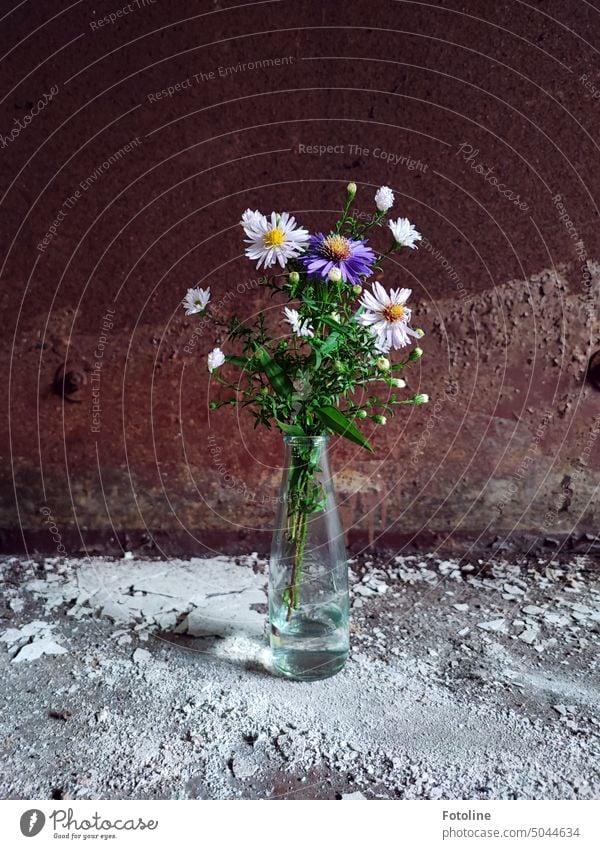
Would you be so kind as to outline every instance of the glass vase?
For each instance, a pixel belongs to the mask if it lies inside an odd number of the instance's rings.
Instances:
[[[340,671],[346,662],[349,646],[349,612],[348,567],[343,533],[335,498],[328,457],[328,436],[284,437],[285,457],[278,509],[272,543],[269,573],[269,604],[270,640],[274,664],[279,672],[290,678],[307,681],[329,677]]]

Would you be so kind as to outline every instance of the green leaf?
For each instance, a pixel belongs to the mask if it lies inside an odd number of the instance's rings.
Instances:
[[[248,365],[251,359],[247,357],[231,356],[226,356],[226,362],[230,363],[243,369],[247,369]]]
[[[352,334],[344,325],[328,316],[319,316],[318,321],[324,324],[329,327],[336,332],[347,336]]]
[[[298,425],[284,423],[276,419],[278,425],[284,434],[291,436],[296,436],[301,437],[306,435],[303,429]]]
[[[374,453],[372,448],[368,442],[354,424],[336,408],[332,406],[326,406],[314,410],[319,419],[327,428]]]
[[[342,342],[342,338],[339,333],[333,331],[324,341],[320,348],[320,353],[321,357],[327,357],[334,353]]]
[[[284,370],[269,354],[264,348],[258,346],[254,358],[260,368],[266,375],[276,394],[283,398],[287,398],[292,394],[294,390],[292,382]]]

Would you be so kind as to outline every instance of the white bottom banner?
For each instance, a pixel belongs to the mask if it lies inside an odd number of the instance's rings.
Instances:
[[[330,801],[284,801],[265,807],[264,802],[248,801],[0,801],[0,829],[3,847],[29,846],[33,847],[58,846],[67,844],[162,847],[193,839],[193,845],[256,846],[276,841],[283,849],[318,849],[330,842],[345,847],[363,847],[379,841],[386,846],[410,847],[494,846],[519,847],[576,847],[580,849],[597,849],[600,845],[600,801],[379,801],[376,808],[367,809],[356,799],[340,807]]]

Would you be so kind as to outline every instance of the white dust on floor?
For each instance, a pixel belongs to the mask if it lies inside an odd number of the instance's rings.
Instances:
[[[263,638],[266,574],[255,556],[239,564],[227,558],[163,562],[124,561],[46,562],[46,576],[27,579],[24,592],[8,587],[6,597],[15,619],[22,615],[23,599],[48,621],[32,620],[31,633],[12,627],[1,637],[14,661],[27,648],[36,655],[36,643],[55,640],[51,629],[61,627],[56,646],[67,646],[74,657],[69,684],[69,656],[36,659],[61,686],[55,690],[71,713],[69,743],[61,758],[71,758],[85,777],[70,782],[67,793],[82,798],[133,796],[228,798],[294,793],[322,795],[335,786],[341,791],[409,798],[588,798],[600,795],[597,759],[600,753],[597,708],[598,682],[590,665],[582,673],[572,655],[599,644],[599,582],[583,578],[584,561],[567,571],[555,566],[532,572],[508,563],[496,563],[485,578],[472,566],[415,556],[362,565],[353,586],[353,653],[345,671],[333,679],[306,685],[269,675],[269,654]],[[24,794],[42,780],[33,775],[14,779]],[[98,646],[97,622],[102,622],[104,641]],[[19,770],[18,746],[13,753],[13,768]],[[21,668],[13,666],[13,692]],[[182,639],[186,645],[171,645],[169,639]],[[60,741],[46,740],[49,751]]]

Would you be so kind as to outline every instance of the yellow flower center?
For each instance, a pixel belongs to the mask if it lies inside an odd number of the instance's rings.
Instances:
[[[394,303],[386,306],[382,311],[383,315],[387,321],[392,323],[394,322],[401,321],[404,316],[405,312],[404,306],[400,304]]]
[[[278,247],[284,244],[286,239],[285,234],[279,227],[275,227],[266,233],[264,237],[264,243],[265,247],[270,248]]]
[[[349,240],[345,237],[339,235],[333,234],[324,239],[323,244],[323,252],[331,259],[335,261],[341,261],[346,259],[351,255],[351,250]]]

